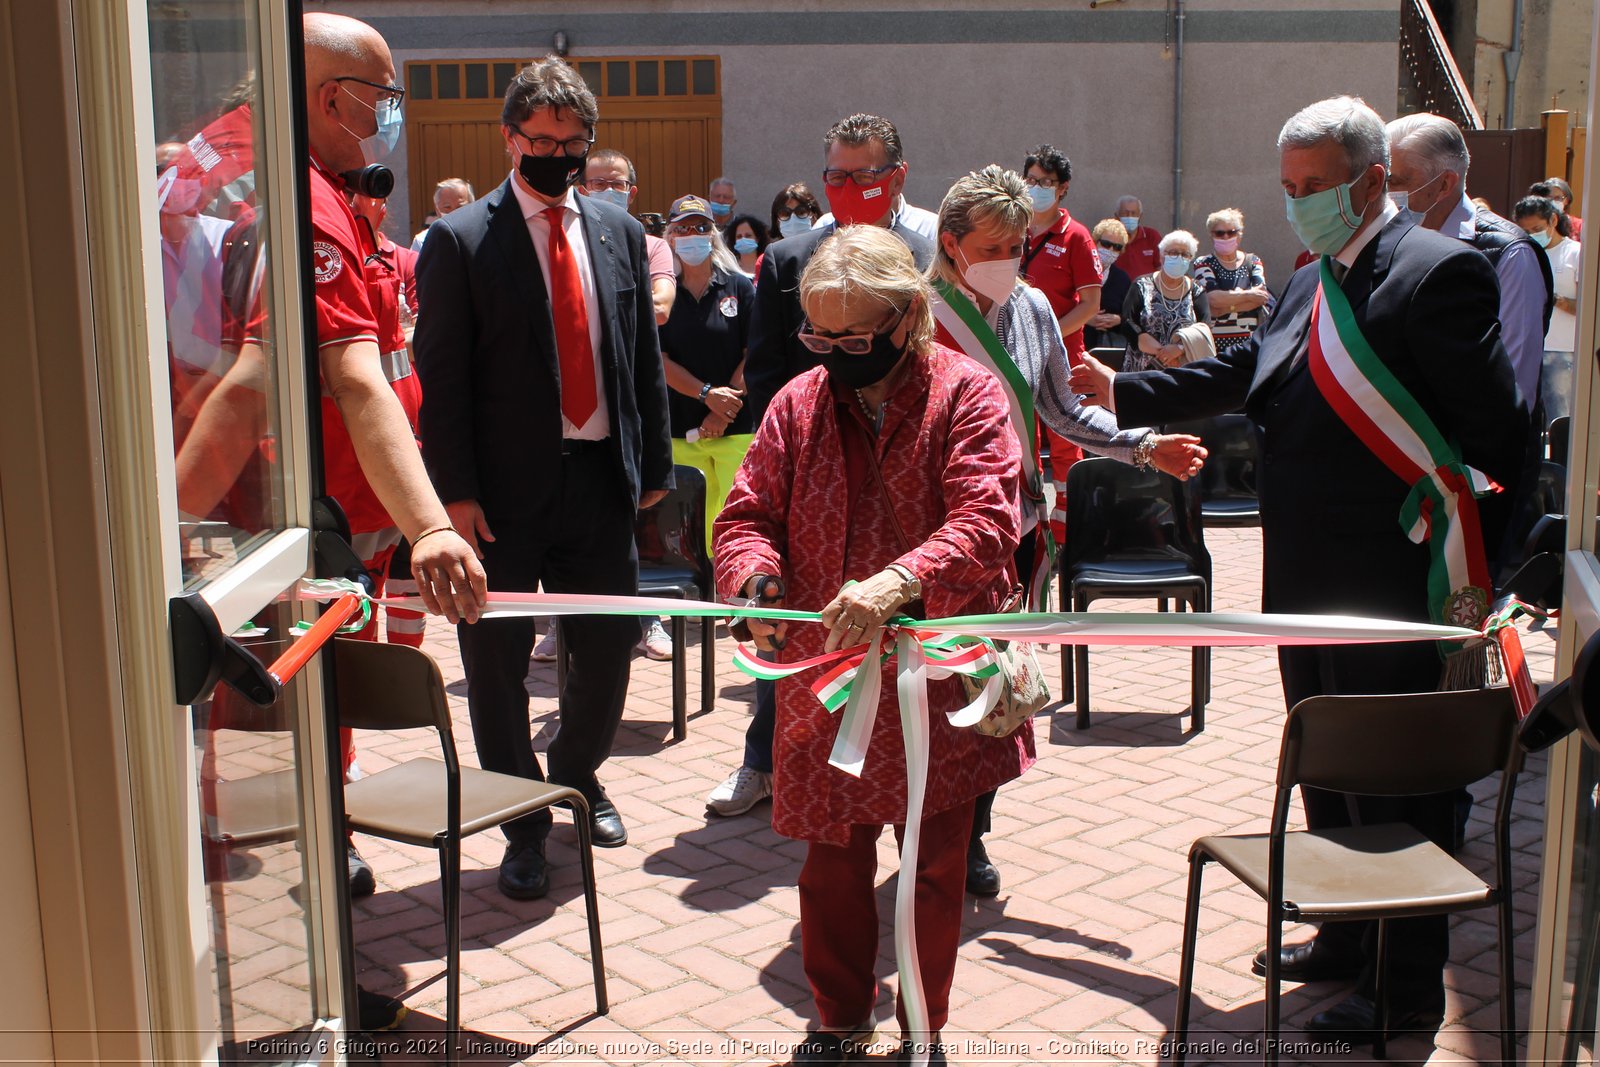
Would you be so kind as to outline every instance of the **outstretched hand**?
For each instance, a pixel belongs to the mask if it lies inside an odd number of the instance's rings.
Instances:
[[[1115,407],[1113,390],[1116,374],[1112,369],[1089,354],[1084,354],[1081,364],[1072,369],[1069,380],[1071,388],[1082,397],[1082,403],[1089,406],[1100,406],[1114,413]]]
[[[1156,443],[1150,459],[1156,468],[1181,480],[1186,480],[1200,471],[1208,454],[1199,437],[1185,434],[1156,435]]]

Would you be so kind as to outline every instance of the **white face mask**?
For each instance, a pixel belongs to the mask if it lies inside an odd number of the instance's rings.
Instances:
[[[624,211],[628,210],[630,202],[629,191],[613,189],[599,189],[586,194],[595,199],[609,202]]]
[[[1021,261],[1020,256],[1014,258],[966,263],[962,272],[964,281],[970,290],[1001,304],[1009,298],[1017,282]]]

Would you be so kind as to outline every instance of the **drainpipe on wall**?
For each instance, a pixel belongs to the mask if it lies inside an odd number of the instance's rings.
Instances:
[[[1175,0],[1174,19],[1174,92],[1173,161],[1173,229],[1177,229],[1181,226],[1182,179],[1182,135],[1184,23],[1185,19],[1184,0]]]
[[[1504,129],[1516,129],[1515,109],[1516,85],[1521,56],[1523,9],[1523,0],[1514,0],[1512,36],[1510,48],[1503,55],[1506,78],[1505,113]]]

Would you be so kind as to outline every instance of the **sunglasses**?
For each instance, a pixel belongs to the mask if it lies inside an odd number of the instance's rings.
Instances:
[[[709,234],[712,230],[711,224],[703,222],[698,223],[682,222],[676,222],[669,225],[669,232],[675,235],[702,235]]]
[[[1125,245],[1106,240],[1100,240],[1097,242],[1100,248],[1112,251],[1120,252],[1124,249]]]
[[[1238,229],[1219,229],[1210,231],[1213,237],[1225,239],[1238,236],[1240,232]]]
[[[814,333],[809,323],[805,324],[796,336],[809,351],[819,355],[826,355],[836,349],[848,355],[867,355],[871,350],[876,337],[891,334],[899,327],[910,307],[901,311],[892,324],[885,329],[871,333],[836,336],[825,336]]]

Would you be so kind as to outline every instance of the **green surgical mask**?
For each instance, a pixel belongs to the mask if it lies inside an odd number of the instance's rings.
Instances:
[[[1358,212],[1352,205],[1352,187],[1359,179],[1295,199],[1285,192],[1286,216],[1297,236],[1308,250],[1319,255],[1333,255],[1343,248],[1361,227],[1363,212]]]

